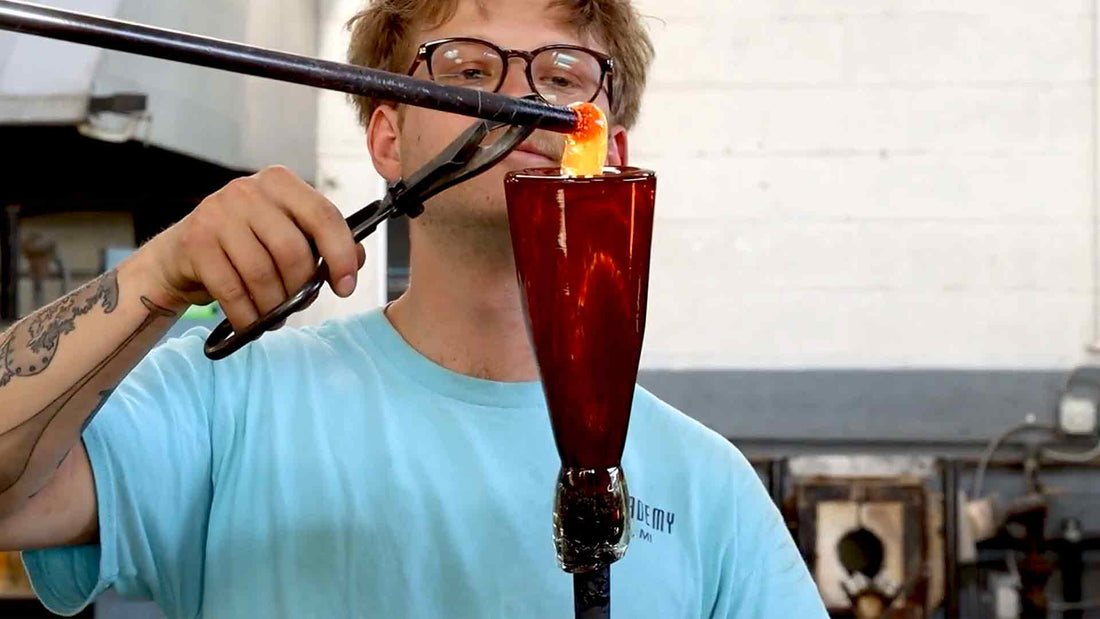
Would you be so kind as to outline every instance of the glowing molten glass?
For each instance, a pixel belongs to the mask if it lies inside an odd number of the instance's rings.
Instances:
[[[644,332],[656,179],[654,173],[634,168],[603,168],[603,175],[571,178],[554,169],[525,170],[507,175],[505,184],[510,226],[519,282],[556,442],[562,462],[555,502],[554,531],[559,563],[567,572],[584,572],[614,562],[625,553],[630,534],[625,480],[620,465],[628,426]]]
[[[576,103],[569,106],[578,114],[579,122],[576,131],[566,136],[566,144],[561,161],[562,175],[570,177],[587,176],[597,176],[601,174],[606,160],[608,128],[605,116],[599,107],[591,103]]]

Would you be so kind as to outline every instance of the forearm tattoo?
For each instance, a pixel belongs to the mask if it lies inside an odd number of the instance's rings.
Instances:
[[[113,270],[90,282],[71,294],[44,308],[16,326],[0,347],[0,388],[6,385],[15,377],[39,374],[47,368],[55,355],[61,336],[73,332],[75,319],[90,312],[98,305],[102,305],[104,313],[112,313],[118,304],[117,271]]]
[[[105,369],[114,365],[117,370],[122,353],[157,321],[176,316],[173,312],[158,306],[145,297],[140,300],[148,311],[142,323],[110,353],[44,408],[13,428],[0,433],[0,496],[20,482],[39,449],[44,447],[58,458],[54,466],[59,467],[80,435],[109,397],[118,380],[104,386],[105,377],[100,377]],[[101,307],[104,314],[111,314],[118,306],[119,291],[116,271],[111,271],[16,325],[0,347],[0,388],[17,378],[41,374],[55,357],[63,336],[72,332],[77,318]],[[44,438],[55,435],[48,446],[43,446]],[[35,488],[27,496],[32,496],[41,488]],[[51,428],[56,428],[59,432],[50,433]]]

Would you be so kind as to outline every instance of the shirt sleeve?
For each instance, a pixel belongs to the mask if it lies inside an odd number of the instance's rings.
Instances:
[[[213,365],[202,353],[204,334],[196,329],[155,349],[123,380],[82,434],[94,476],[99,524],[99,544],[53,548],[22,553],[36,593],[46,607],[57,614],[74,615],[112,585],[125,597],[156,601],[169,616],[197,616],[199,611],[207,526],[212,494],[210,419],[214,389]]]
[[[750,464],[740,453],[734,450],[735,458],[731,492],[728,496],[734,497],[735,506],[721,556],[721,573],[717,597],[711,615],[712,619],[769,619],[775,617],[797,617],[801,619],[828,618],[827,613],[815,583],[779,511]]]

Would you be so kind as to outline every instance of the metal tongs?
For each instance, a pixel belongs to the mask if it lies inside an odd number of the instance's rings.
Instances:
[[[489,132],[504,127],[507,123],[479,120],[466,130],[435,158],[407,178],[396,182],[389,187],[384,199],[375,201],[346,218],[356,244],[375,231],[378,225],[386,219],[404,215],[414,219],[424,211],[423,203],[446,189],[480,174],[492,167],[505,157],[534,131],[534,127],[514,124],[489,146],[479,145]],[[327,264],[321,259],[312,277],[296,292],[278,306],[238,333],[227,320],[223,320],[208,336],[204,348],[206,356],[213,360],[223,359],[278,325],[291,315],[308,307],[316,298],[329,275]]]

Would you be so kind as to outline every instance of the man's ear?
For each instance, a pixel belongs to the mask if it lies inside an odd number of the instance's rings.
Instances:
[[[625,128],[618,125],[614,125],[609,129],[608,144],[607,165],[612,166],[623,166],[628,165],[628,143],[627,132]]]
[[[389,183],[395,182],[401,177],[400,124],[399,114],[393,107],[384,104],[378,106],[372,114],[367,131],[367,142],[374,166],[377,172]]]

